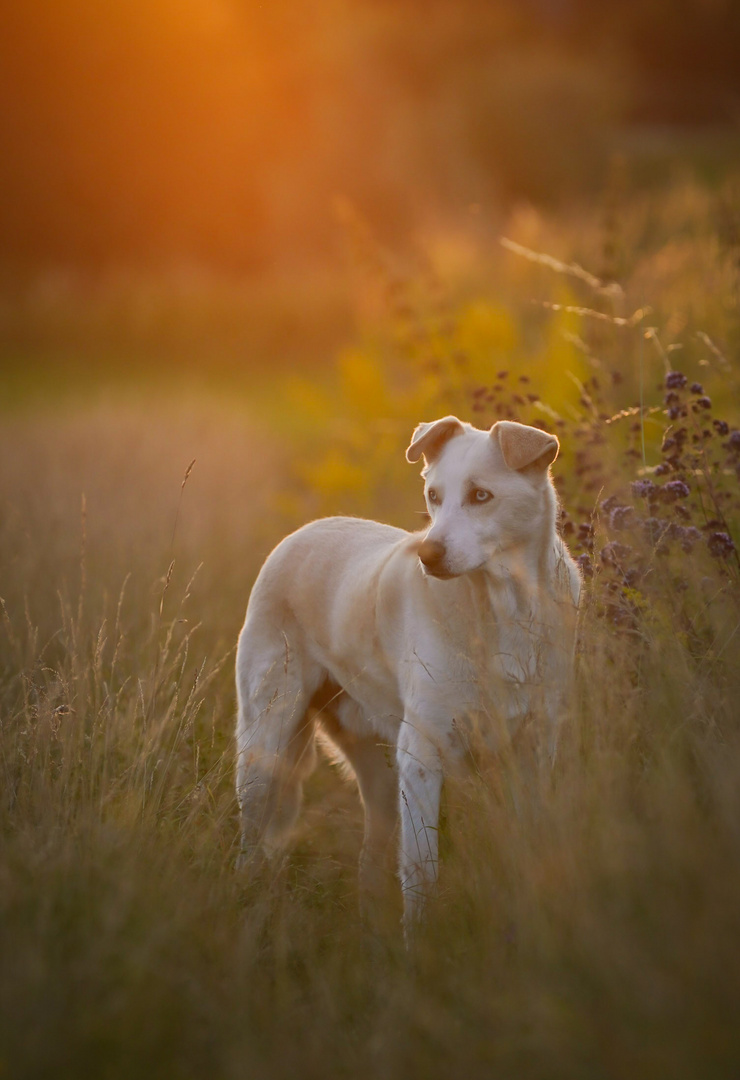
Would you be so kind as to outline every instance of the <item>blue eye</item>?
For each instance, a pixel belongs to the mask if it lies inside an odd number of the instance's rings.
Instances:
[[[435,488],[430,488],[427,492],[427,498],[430,503],[435,505],[439,503],[439,497],[437,492]]]
[[[475,504],[481,504],[489,501],[494,498],[492,493],[484,489],[479,489],[472,490],[470,497],[470,501]]]

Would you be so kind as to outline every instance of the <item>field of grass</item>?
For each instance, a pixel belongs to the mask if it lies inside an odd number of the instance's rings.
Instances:
[[[17,397],[0,422],[0,1075],[11,1077],[302,1077],[731,1078],[740,1068],[740,566],[739,256],[737,187],[713,192],[679,178],[659,193],[628,196],[618,186],[599,215],[574,219],[517,211],[503,229],[511,244],[440,233],[407,263],[378,248],[360,222],[352,222],[359,301],[335,366],[260,375],[224,363],[216,386],[202,376],[180,380],[173,365],[152,379],[78,371],[63,394],[38,393],[23,376],[18,333],[8,359]],[[446,792],[440,893],[413,957],[405,954],[394,911],[384,932],[361,925],[354,880],[363,824],[353,787],[324,761],[312,778],[294,846],[282,864],[236,874],[238,827],[232,775],[234,646],[251,584],[265,554],[285,532],[315,514],[360,513],[416,528],[422,485],[402,455],[415,422],[450,412],[483,425],[509,415],[553,429],[563,445],[554,469],[564,508],[562,527],[586,574],[578,660],[578,688],[553,768],[534,775],[513,756],[480,763]]]

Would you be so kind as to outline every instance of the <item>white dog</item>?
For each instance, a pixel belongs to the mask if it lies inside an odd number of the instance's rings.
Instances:
[[[451,416],[417,426],[406,455],[410,463],[425,457],[425,496],[432,525],[418,535],[375,522],[342,517],[314,521],[283,540],[267,559],[253,588],[237,652],[237,792],[242,814],[242,849],[245,854],[260,846],[269,853],[281,847],[300,807],[303,781],[313,765],[316,727],[326,733],[355,773],[365,810],[365,834],[360,866],[361,887],[372,894],[379,889],[383,857],[400,816],[400,872],[407,935],[412,929],[437,878],[439,809],[444,770],[463,755],[472,724],[495,749],[530,717],[542,717],[549,729],[546,742],[554,749],[554,726],[570,681],[580,576],[556,530],[557,499],[548,471],[560,448],[556,438],[533,427],[502,420],[483,432]]]

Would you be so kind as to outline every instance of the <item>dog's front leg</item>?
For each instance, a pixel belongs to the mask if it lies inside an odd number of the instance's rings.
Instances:
[[[438,873],[438,825],[443,773],[441,757],[435,742],[424,730],[416,718],[407,715],[402,724],[397,745],[397,761],[399,784],[401,829],[399,872],[403,892],[404,914],[404,931],[407,943],[411,941],[427,901],[434,891]]]

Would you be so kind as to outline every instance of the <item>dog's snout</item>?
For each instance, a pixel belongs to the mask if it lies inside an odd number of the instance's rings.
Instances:
[[[420,560],[426,569],[433,571],[441,566],[446,554],[446,548],[441,542],[429,539],[425,539],[421,544],[418,552]]]

